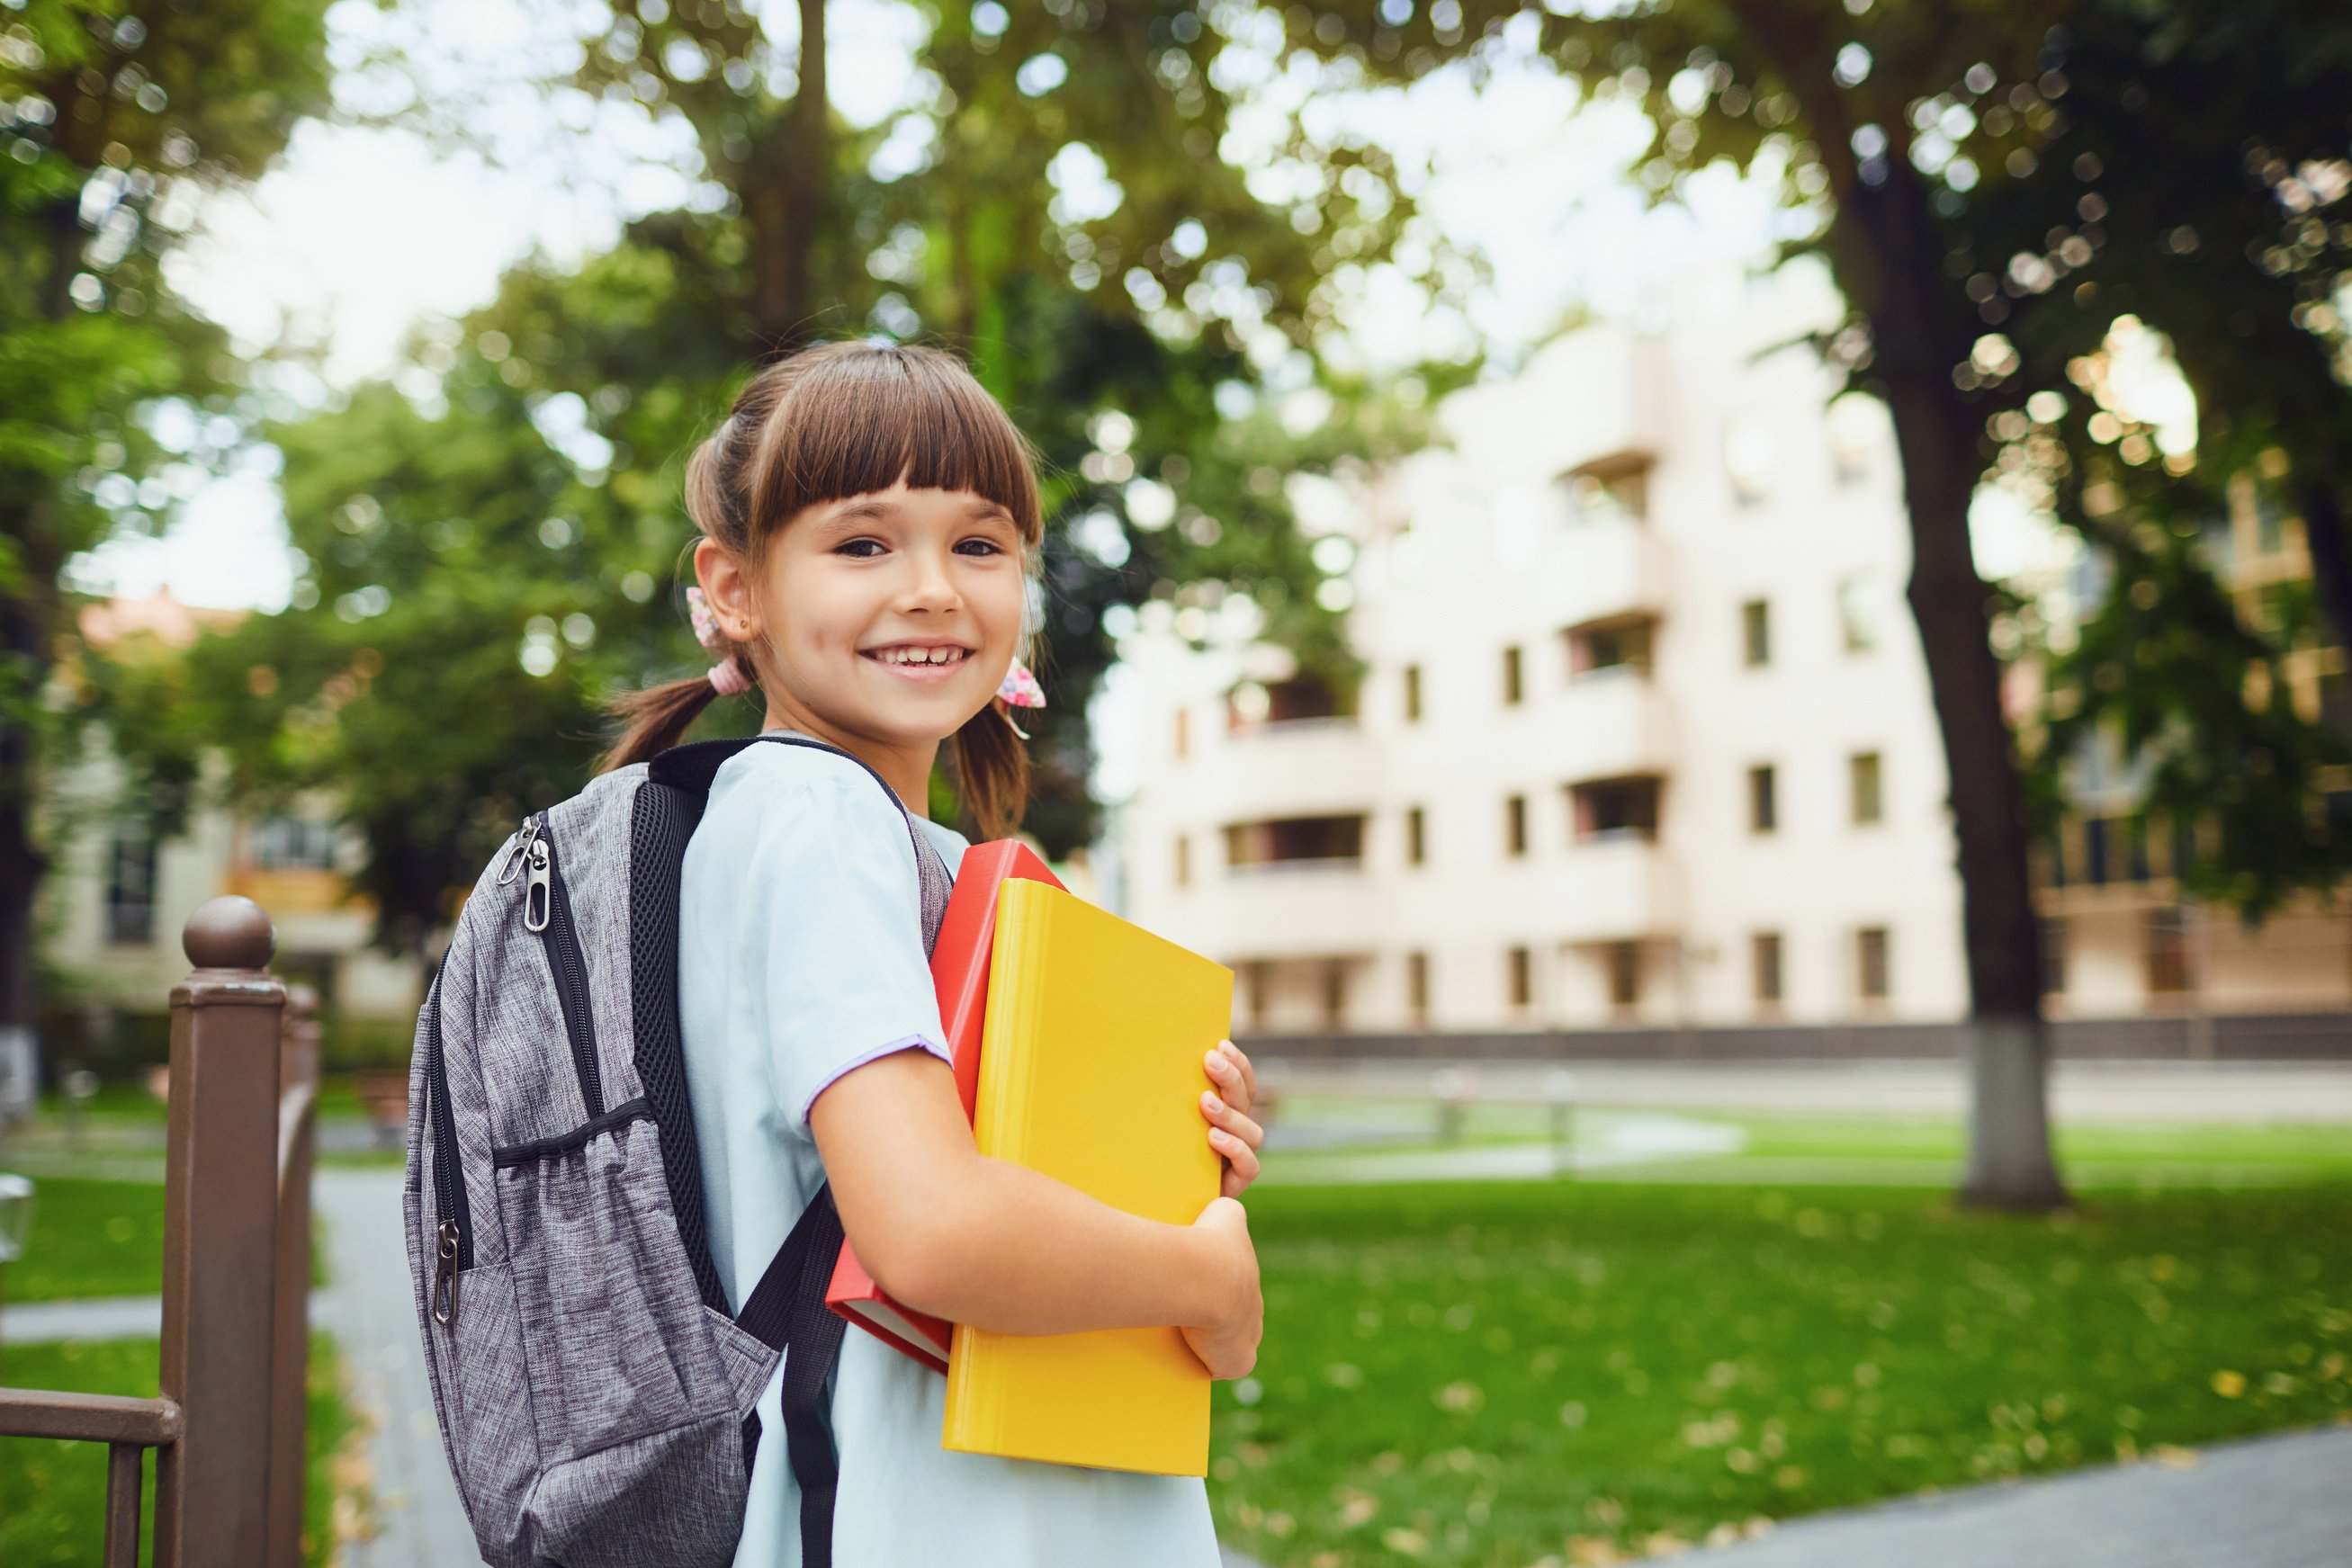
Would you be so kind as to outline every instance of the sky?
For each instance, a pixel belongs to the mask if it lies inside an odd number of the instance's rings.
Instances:
[[[578,57],[576,29],[606,11],[601,0],[412,0],[388,14],[366,0],[343,0],[330,12],[338,114],[299,129],[280,162],[250,187],[208,200],[189,241],[168,263],[173,287],[251,353],[278,352],[270,384],[307,402],[395,369],[413,329],[485,304],[504,268],[535,252],[568,263],[613,243],[629,218],[698,200],[692,142],[677,126],[531,85]],[[1578,104],[1572,87],[1529,69],[1500,73],[1481,91],[1455,72],[1360,99],[1317,99],[1308,112],[1371,131],[1423,176],[1419,204],[1451,242],[1485,258],[1492,279],[1469,300],[1469,319],[1423,309],[1399,280],[1372,279],[1353,315],[1357,351],[1370,362],[1399,364],[1480,338],[1504,356],[1544,338],[1578,307],[1614,319],[1656,320],[1694,272],[1761,257],[1780,223],[1766,193],[1725,174],[1702,177],[1687,207],[1654,208],[1622,172],[1646,134],[1639,117],[1618,106]],[[278,609],[292,586],[276,489],[276,455],[265,447],[182,502],[162,538],[114,541],[77,566],[81,584],[139,596],[164,586],[187,603]],[[873,124],[903,104],[912,85],[913,10],[890,0],[835,0],[828,57],[835,108],[854,124]],[[1262,88],[1270,115],[1307,97],[1302,83],[1275,79]],[[383,63],[397,51],[413,69]]]

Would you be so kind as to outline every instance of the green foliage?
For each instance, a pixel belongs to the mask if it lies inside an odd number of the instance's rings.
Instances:
[[[1223,1536],[1271,1564],[1600,1563],[1743,1531],[1748,1522],[2338,1418],[2352,1406],[2352,1249],[2343,1190],[2116,1197],[2076,1213],[2030,1220],[1960,1213],[1913,1191],[1528,1185],[1261,1190],[1250,1201],[1266,1291],[1268,1332],[1253,1386],[1218,1385],[1213,1490]]]
[[[1271,635],[1336,672],[1347,656],[1282,491],[1287,472],[1344,464],[1414,429],[1364,388],[1330,376],[1342,413],[1301,442],[1264,410],[1266,394],[1314,383],[1339,262],[1385,256],[1409,210],[1376,147],[1297,141],[1303,194],[1273,204],[1216,154],[1232,105],[1208,71],[1223,37],[1190,5],[1008,7],[1003,34],[981,33],[963,6],[940,7],[917,53],[929,97],[863,132],[803,102],[794,58],[733,7],[615,8],[570,84],[683,118],[703,151],[711,198],[633,224],[617,247],[568,274],[534,263],[510,272],[493,305],[415,351],[438,398],[363,387],[343,406],[271,433],[285,453],[289,521],[308,565],[295,607],[198,651],[194,684],[214,694],[195,733],[228,744],[241,789],[337,788],[371,848],[360,885],[379,903],[383,941],[415,946],[519,814],[575,790],[600,738],[599,704],[614,692],[700,669],[677,600],[691,529],[679,504],[681,463],[762,355],[815,336],[868,333],[940,342],[962,352],[1037,446],[1048,518],[1040,667],[1052,705],[1033,727],[1038,784],[1026,827],[1058,854],[1094,836],[1086,706],[1113,652],[1106,612],[1154,597],[1247,598]],[[735,703],[713,727],[748,730],[759,716]]]
[[[2342,804],[2347,736],[2329,734],[2269,678],[2289,653],[2352,643],[2352,421],[2347,324],[2338,314],[2352,228],[2340,221],[2352,29],[2341,9],[2302,0],[2002,0],[1997,3],[1677,0],[1560,16],[1499,0],[1442,10],[1366,2],[1286,11],[1288,47],[1353,60],[1374,78],[1410,80],[1451,59],[1490,63],[1529,48],[1599,98],[1637,101],[1655,128],[1634,172],[1662,199],[1716,160],[1771,178],[1812,225],[1786,248],[1825,257],[1855,315],[1821,347],[1861,387],[1894,404],[1914,497],[1969,478],[1923,434],[1941,425],[1981,468],[2037,476],[2060,517],[2094,542],[2110,586],[2078,650],[2055,661],[2051,745],[2030,734],[2028,791],[2046,817],[2063,798],[2060,775],[2095,733],[2147,772],[2142,821],[2193,810],[2208,826],[2189,890],[2258,917],[2300,890],[2333,887],[2352,866]],[[2302,517],[2313,544],[2317,612],[2264,626],[2251,622],[2189,539],[2220,514],[2221,495],[2277,448],[2290,466],[2275,499]],[[2068,372],[2127,313],[2167,333],[2200,406],[2194,469],[2157,466],[2142,430],[2093,437],[2088,403]],[[2065,418],[2029,422],[2022,410],[2036,391],[2065,399]]]

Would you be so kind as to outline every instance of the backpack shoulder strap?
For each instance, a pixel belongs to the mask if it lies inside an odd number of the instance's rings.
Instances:
[[[847,1325],[824,1301],[845,1237],[828,1185],[820,1187],[745,1300],[736,1320],[740,1327],[785,1355],[782,1404],[790,1461],[801,1491],[801,1524],[803,1568],[830,1568],[838,1458],[825,1416],[826,1389]],[[903,817],[915,852],[919,887],[919,915],[926,954],[935,946],[952,883],[943,859],[903,802],[874,769],[846,752],[814,738],[773,734],[751,739],[697,743],[663,753],[651,764],[651,781],[706,797],[719,767],[748,745],[761,743],[803,747],[842,756],[866,770]],[[761,1438],[761,1422],[754,1412],[743,1421],[744,1465],[749,1472]]]

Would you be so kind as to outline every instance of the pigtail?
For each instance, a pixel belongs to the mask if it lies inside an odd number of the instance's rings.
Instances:
[[[1030,760],[1000,704],[992,701],[958,729],[952,739],[956,778],[962,803],[976,823],[984,840],[1006,837],[1018,829],[1025,809],[1029,787]]]
[[[622,693],[605,704],[605,713],[623,721],[624,729],[610,749],[600,758],[596,769],[601,773],[646,760],[677,743],[719,694],[709,677],[694,677],[667,682],[640,691]]]

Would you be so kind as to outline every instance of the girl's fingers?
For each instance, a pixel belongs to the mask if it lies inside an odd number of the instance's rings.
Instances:
[[[1204,1092],[1201,1098],[1202,1112],[1212,1126],[1243,1141],[1255,1149],[1262,1146],[1265,1134],[1258,1124],[1236,1109],[1225,1103],[1212,1092]]]
[[[1218,1128],[1209,1134],[1211,1145],[1226,1160],[1228,1168],[1222,1185],[1223,1196],[1237,1197],[1260,1174],[1260,1160],[1255,1149],[1248,1143],[1230,1133]]]
[[[1245,1113],[1255,1103],[1255,1073],[1246,1057],[1229,1040],[1205,1054],[1204,1064],[1208,1074],[1218,1086],[1225,1101]]]

